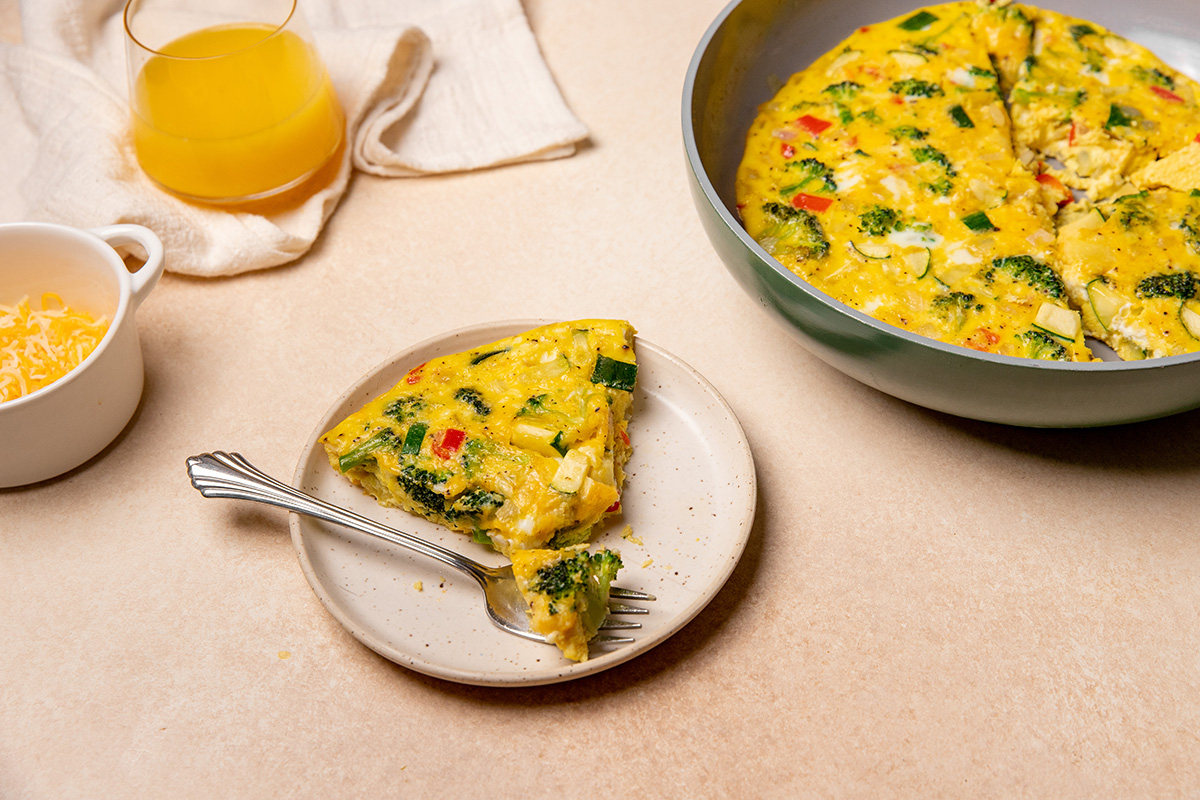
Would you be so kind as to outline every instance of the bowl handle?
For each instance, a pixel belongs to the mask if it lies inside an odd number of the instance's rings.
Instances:
[[[144,249],[147,255],[146,261],[138,271],[130,274],[132,290],[131,295],[132,308],[136,310],[160,278],[163,271],[163,246],[158,237],[146,227],[134,224],[118,224],[90,229],[91,232],[113,247],[124,244],[138,244]]]

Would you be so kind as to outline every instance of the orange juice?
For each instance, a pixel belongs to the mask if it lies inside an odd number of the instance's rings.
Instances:
[[[339,149],[345,120],[322,62],[313,48],[299,35],[267,25],[235,24],[202,29],[170,42],[147,60],[134,81],[132,102],[134,142],[139,162],[149,176],[168,189],[193,198],[218,201],[259,198],[296,185],[317,170]]]

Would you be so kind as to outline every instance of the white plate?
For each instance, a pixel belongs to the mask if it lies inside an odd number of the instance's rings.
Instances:
[[[309,583],[328,611],[361,642],[390,660],[419,672],[460,683],[495,686],[548,684],[596,673],[628,660],[667,639],[698,614],[724,584],[742,554],[753,522],[756,498],[756,475],[745,435],[729,407],[706,380],[679,359],[639,337],[635,343],[639,372],[629,430],[633,448],[623,494],[623,513],[609,520],[594,542],[619,551],[625,565],[618,577],[618,585],[655,594],[632,644],[593,647],[589,661],[570,663],[556,647],[522,639],[496,628],[485,614],[482,594],[474,580],[426,558],[332,524],[292,513],[290,520],[292,540]],[[505,563],[503,557],[459,534],[397,509],[385,508],[331,469],[318,438],[371,399],[388,390],[415,365],[528,330],[544,323],[535,320],[487,323],[441,335],[401,352],[364,376],[338,400],[319,423],[292,479],[296,488],[494,566]],[[620,536],[627,523],[641,545]]]

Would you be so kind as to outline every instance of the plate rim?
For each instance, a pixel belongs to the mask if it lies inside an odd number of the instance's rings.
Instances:
[[[725,398],[704,376],[673,353],[637,335],[637,349],[650,351],[697,384],[726,418],[734,437],[729,447],[737,462],[729,467],[728,473],[743,478],[745,499],[734,536],[730,539],[728,553],[702,590],[674,614],[669,624],[650,635],[581,663],[565,661],[547,670],[487,672],[436,665],[436,659],[420,659],[397,649],[359,629],[325,588],[306,552],[303,527],[309,519],[295,512],[289,512],[290,539],[307,582],[327,612],[356,640],[389,661],[422,674],[462,684],[501,687],[545,685],[580,678],[610,669],[654,648],[690,623],[718,595],[744,554],[757,512],[757,475],[750,446],[740,422]],[[391,354],[353,381],[328,407],[307,440],[292,477],[292,487],[302,491],[309,464],[334,413],[360,391],[364,385],[410,358],[413,353],[456,339],[480,339],[474,346],[515,334],[502,332],[512,329],[517,333],[561,320],[515,319],[477,323],[430,336]]]

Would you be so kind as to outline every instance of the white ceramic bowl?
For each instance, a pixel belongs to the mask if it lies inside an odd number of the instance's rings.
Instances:
[[[144,382],[143,364],[134,313],[162,275],[164,249],[152,231],[137,225],[115,225],[87,231],[66,226],[41,223],[0,224],[0,303],[15,304],[27,295],[35,305],[44,292],[56,292],[69,307],[110,319],[110,327],[94,351],[78,366],[62,378],[30,394],[0,404],[0,487],[20,486],[55,477],[87,461],[111,443],[130,420],[140,400]],[[136,273],[130,273],[114,246],[137,243],[146,251],[147,261]]]

